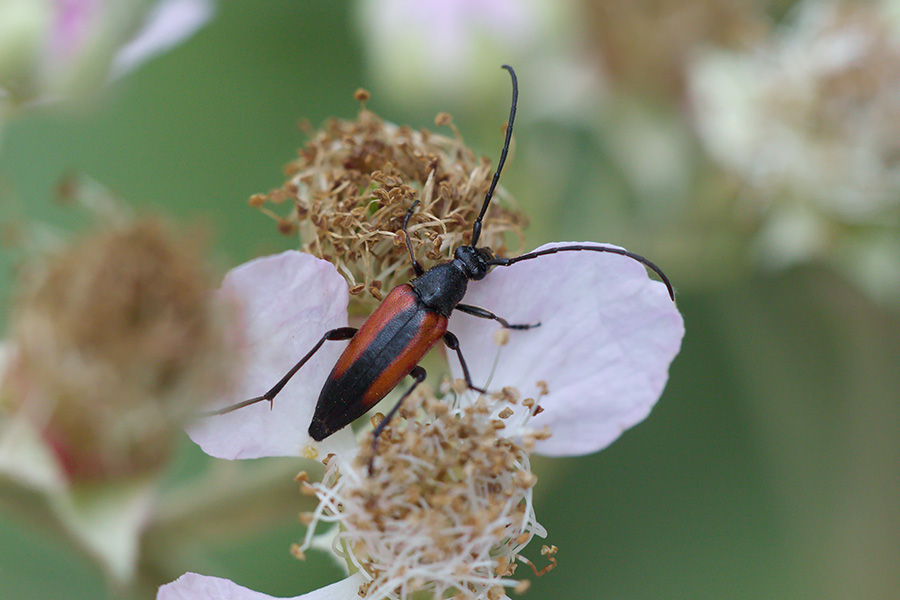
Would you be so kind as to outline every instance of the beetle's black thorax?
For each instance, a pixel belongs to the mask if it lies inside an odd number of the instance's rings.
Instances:
[[[466,292],[469,280],[479,280],[485,277],[490,267],[487,262],[495,257],[489,248],[474,248],[470,246],[458,247],[453,260],[433,267],[410,283],[422,301],[427,307],[448,317],[452,311],[462,300]]]
[[[417,293],[422,302],[429,308],[448,317],[457,304],[461,301],[466,291],[469,278],[457,260],[440,264],[431,268],[418,278],[409,283]]]

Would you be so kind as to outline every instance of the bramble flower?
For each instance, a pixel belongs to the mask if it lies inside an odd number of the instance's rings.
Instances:
[[[415,97],[429,87],[442,94],[459,95],[470,94],[480,78],[477,73],[509,59],[511,53],[532,47],[546,30],[545,23],[561,10],[546,2],[518,2],[514,0],[492,0],[481,2],[466,0],[411,2],[407,0],[360,0],[357,4],[359,26],[370,51],[371,66],[388,84],[384,87],[403,97]]]
[[[477,598],[501,598],[507,586],[522,590],[528,585],[511,577],[525,545],[536,535],[546,535],[534,516],[530,493],[537,480],[528,467],[532,451],[556,456],[583,454],[601,449],[647,415],[663,390],[670,363],[680,347],[684,324],[662,283],[651,280],[643,266],[622,256],[582,252],[556,255],[494,270],[485,280],[471,283],[466,298],[515,322],[542,324],[527,331],[502,330],[497,324],[463,314],[453,314],[449,330],[456,332],[476,382],[498,393],[479,398],[454,384],[438,402],[425,390],[412,396],[380,436],[371,476],[368,471],[372,437],[365,435],[357,442],[349,426],[318,444],[306,432],[320,389],[344,344],[328,342],[283,389],[271,406],[261,403],[195,423],[188,433],[208,454],[227,459],[290,455],[323,459],[327,469],[322,483],[309,484],[302,475],[302,490],[319,497],[320,506],[303,520],[310,526],[305,540],[294,548],[296,556],[319,546],[313,536],[318,523],[335,523],[337,533],[330,547],[356,573],[343,581],[303,597],[356,598],[359,590],[367,597],[407,598],[420,589],[441,598],[456,594]],[[294,250],[241,265],[226,276],[220,293],[244,306],[241,326],[250,362],[233,395],[221,398],[217,407],[259,395],[276,381],[331,328],[346,325],[347,285],[330,264]],[[267,598],[225,580],[189,574],[161,588],[157,598]],[[555,548],[548,546],[543,552],[552,566]],[[458,361],[450,358],[450,369],[459,375]]]
[[[331,549],[354,574],[345,581],[306,596],[400,598],[418,595],[498,599],[511,587],[522,592],[529,583],[512,577],[521,562],[540,574],[555,565],[555,546],[541,548],[547,564],[540,570],[521,553],[534,536],[547,536],[533,512],[532,491],[536,481],[528,459],[534,451],[555,455],[583,454],[600,449],[645,417],[661,393],[683,334],[682,320],[663,283],[651,280],[642,264],[622,256],[573,251],[497,269],[483,280],[470,282],[466,298],[514,323],[541,325],[527,330],[501,329],[493,322],[460,313],[449,320],[477,385],[494,393],[476,395],[460,380],[442,387],[439,397],[420,385],[374,441],[368,433],[357,438],[349,425],[316,443],[308,433],[321,388],[346,344],[327,341],[282,388],[272,404],[259,402],[200,420],[188,429],[190,437],[212,456],[228,459],[291,456],[322,460],[326,468],[322,482],[310,483],[304,471],[298,477],[303,493],[318,497],[318,509],[302,516],[308,534],[291,551],[300,559],[310,550]],[[288,169],[291,178],[282,188],[251,198],[251,204],[272,214],[283,233],[302,229],[308,253],[293,251],[252,261],[227,273],[219,294],[243,309],[237,324],[249,364],[231,393],[208,408],[215,410],[261,396],[318,343],[326,331],[346,326],[358,309],[406,279],[410,260],[406,242],[430,264],[449,258],[457,247],[472,243],[472,223],[481,209],[492,172],[487,161],[476,161],[455,130],[454,139],[386,124],[364,109],[356,121],[332,121],[311,139]],[[265,598],[226,580],[189,574],[159,590],[158,598]],[[521,214],[499,202],[489,206],[479,242],[503,251],[504,233],[520,234]],[[287,216],[269,208],[290,201]],[[319,525],[332,524],[329,534],[315,537]],[[453,375],[461,375],[458,358],[449,361]],[[437,124],[450,124],[449,115],[438,115]]]
[[[437,99],[452,105],[465,101],[473,107],[472,98],[487,98],[497,90],[496,65],[506,63],[517,64],[523,79],[543,82],[531,90],[532,117],[552,115],[568,121],[574,113],[586,113],[596,104],[604,83],[593,68],[592,59],[583,49],[588,27],[581,3],[537,0],[356,0],[356,21],[365,47],[368,66],[380,92],[405,104],[427,104]]]
[[[650,100],[659,108],[664,98],[677,102],[683,97],[687,63],[697,48],[711,44],[726,47],[739,46],[759,37],[765,30],[765,8],[761,3],[744,0],[669,0],[663,3],[642,0],[624,3],[613,0],[596,0],[584,4],[586,28],[590,46],[588,51],[596,54],[603,70],[615,88]]]

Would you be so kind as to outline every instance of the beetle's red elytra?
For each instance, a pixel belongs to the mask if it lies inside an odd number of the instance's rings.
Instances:
[[[404,284],[394,288],[354,336],[338,360],[324,384],[309,431],[312,438],[319,441],[361,416],[394,389],[416,366],[424,356],[446,333],[449,318],[426,308],[411,285]]]

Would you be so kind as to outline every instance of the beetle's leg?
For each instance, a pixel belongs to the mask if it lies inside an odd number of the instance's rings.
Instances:
[[[263,395],[253,398],[219,409],[201,413],[202,416],[213,416],[225,414],[262,401],[268,401],[272,404],[275,396],[279,393],[297,371],[318,351],[325,341],[338,341],[351,339],[357,331],[357,328],[349,327],[342,327],[327,331],[311,350],[293,367],[288,372],[279,382]]]
[[[463,304],[459,304],[454,308],[460,311],[480,318],[491,319],[500,323],[503,327],[508,329],[525,330],[540,326],[540,323],[532,324],[509,324],[506,320],[483,308],[471,305]]]
[[[443,337],[444,341],[448,348],[455,351],[459,359],[463,372],[465,381],[470,389],[484,394],[488,393],[486,390],[474,385],[471,378],[467,365],[463,357],[459,346],[459,342],[456,336],[450,332],[446,332]]]
[[[415,366],[410,373],[410,376],[414,378],[414,382],[406,392],[401,397],[395,405],[375,428],[373,432],[372,449],[372,455],[370,458],[368,467],[370,476],[373,472],[373,463],[377,448],[377,441],[380,435],[388,423],[399,409],[404,401],[414,390],[417,386],[425,380],[427,374],[424,368],[420,366]]]
[[[415,257],[407,229],[409,220],[419,202],[418,198],[407,211],[404,218],[402,228],[410,257],[416,276],[418,277],[424,274],[425,270],[418,262]]]

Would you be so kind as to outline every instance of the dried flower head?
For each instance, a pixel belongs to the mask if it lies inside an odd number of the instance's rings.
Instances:
[[[29,270],[13,314],[13,344],[17,354],[8,381],[15,406],[37,422],[70,474],[80,476],[115,476],[156,467],[167,455],[178,425],[202,396],[221,391],[229,373],[223,330],[212,307],[209,283],[195,242],[172,236],[161,223],[149,219],[91,235]]]
[[[546,531],[537,523],[530,496],[537,479],[529,469],[529,456],[539,435],[521,428],[531,411],[512,420],[508,404],[516,404],[517,396],[512,390],[466,405],[449,406],[422,390],[418,410],[406,411],[407,422],[391,421],[379,438],[376,467],[370,474],[367,465],[372,455],[370,437],[364,438],[357,458],[330,455],[322,483],[302,485],[305,492],[316,495],[320,502],[315,512],[303,516],[309,527],[304,544],[296,548],[300,556],[310,545],[317,522],[336,522],[341,526],[332,547],[363,573],[367,581],[360,592],[366,597],[399,599],[422,594],[427,597],[501,598],[505,587],[518,587],[522,582],[511,578],[519,560],[530,563],[519,555],[535,534],[544,538]]]
[[[411,265],[401,229],[405,214],[417,199],[419,203],[409,222],[409,232],[418,260],[437,261],[450,259],[455,248],[471,241],[471,226],[479,212],[493,173],[490,162],[476,157],[464,143],[446,112],[437,115],[436,125],[452,127],[453,137],[386,123],[365,108],[354,121],[330,120],[299,152],[299,157],[285,168],[291,178],[279,189],[251,198],[251,204],[264,209],[277,220],[280,232],[292,233],[298,229],[304,242],[302,250],[332,262],[347,280],[358,303],[365,295],[370,301],[366,309],[386,291],[409,278]],[[507,250],[505,234],[509,233],[518,238],[518,251],[522,249],[522,229],[527,222],[523,214],[509,206],[510,198],[500,187],[485,220],[480,242],[502,255]],[[273,204],[292,203],[292,210],[283,217],[265,207],[266,202]],[[368,97],[357,92],[357,98]]]

